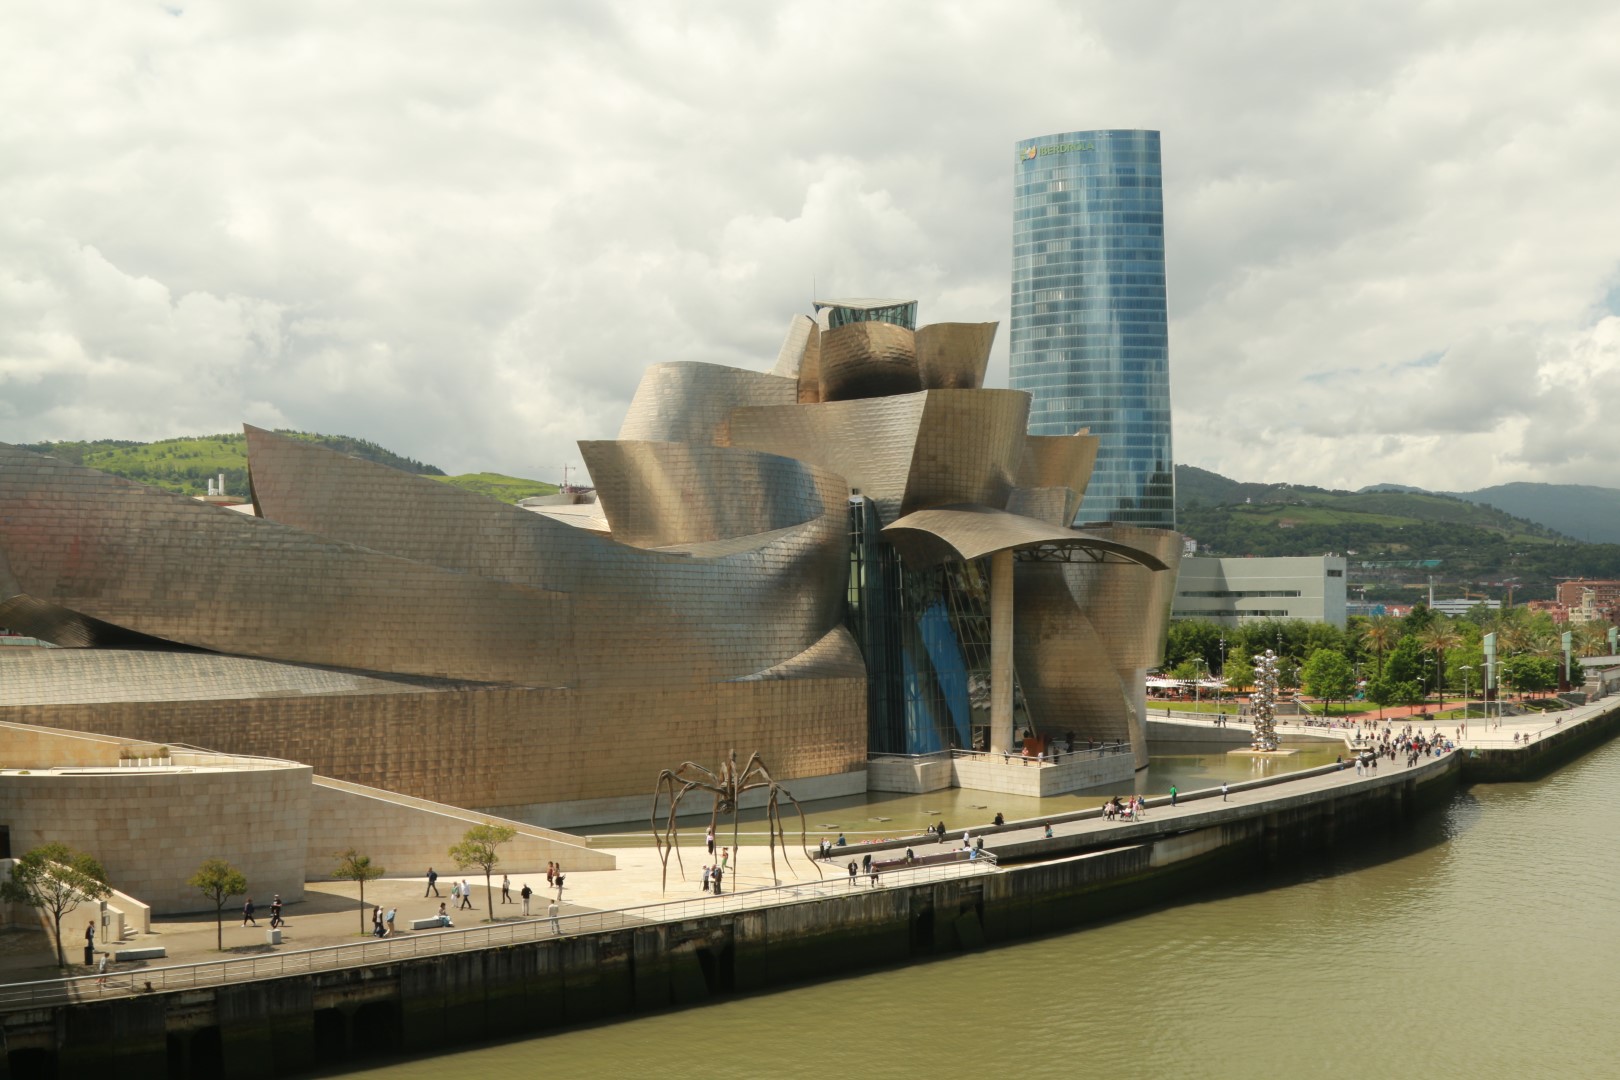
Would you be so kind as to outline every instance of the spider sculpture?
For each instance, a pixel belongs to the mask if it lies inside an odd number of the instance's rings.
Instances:
[[[801,847],[808,861],[821,872],[807,849],[804,815],[796,799],[775,781],[757,751],[740,769],[734,748],[716,773],[692,762],[685,762],[673,770],[665,769],[660,772],[653,797],[651,823],[663,867],[663,886],[667,891],[667,867],[669,855],[673,850],[684,879],[684,866],[678,846],[677,816],[682,799],[693,790],[713,793],[714,804],[709,826],[712,832],[722,812],[732,813],[734,831],[732,849],[740,862],[737,812],[740,799],[746,791],[767,788],[767,824],[773,881],[776,875],[775,848],[779,839],[786,859],[788,853],[779,804],[779,796],[785,796],[798,812],[801,820]],[[667,796],[669,803],[668,818],[660,833],[658,818],[659,798]]]

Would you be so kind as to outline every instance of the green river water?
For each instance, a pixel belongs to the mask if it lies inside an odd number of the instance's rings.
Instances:
[[[1414,1077],[1433,1078],[1620,1077],[1620,746],[1617,741],[1536,783],[1474,786],[1409,829],[1380,835],[1266,879],[1242,881],[1107,924],[982,952],[579,1030],[343,1073],[370,1080],[573,1077],[977,1077]],[[1156,762],[1149,789],[1177,769],[1212,776],[1226,768],[1217,757]]]

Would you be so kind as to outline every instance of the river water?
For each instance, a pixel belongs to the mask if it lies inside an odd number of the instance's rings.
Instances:
[[[1473,786],[1408,830],[1380,835],[1283,874],[1186,897],[1184,902],[1081,930],[981,952],[695,1008],[349,1073],[374,1080],[567,1076],[821,1077],[1196,1077],[1493,1078],[1620,1077],[1620,751],[1617,741],[1537,783]]]

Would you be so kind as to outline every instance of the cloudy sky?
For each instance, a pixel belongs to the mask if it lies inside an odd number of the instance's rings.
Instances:
[[[1008,319],[1012,145],[1020,137],[1094,127],[1151,127],[1163,131],[1176,459],[1238,478],[1352,487],[1387,481],[1461,490],[1515,479],[1620,484],[1620,5],[1592,2],[1146,3],[595,3],[300,0],[91,4],[57,1],[0,10],[0,440],[158,438],[259,425],[362,436],[454,472],[488,469],[550,479],[578,460],[574,439],[612,437],[645,364],[683,358],[767,369],[790,316],[820,294],[916,296],[923,321]],[[1005,328],[989,381],[1005,386]]]

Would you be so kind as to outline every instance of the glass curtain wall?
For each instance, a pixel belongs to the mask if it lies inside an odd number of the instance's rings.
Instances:
[[[1174,509],[1160,138],[1155,130],[1097,130],[1044,136],[1017,143],[1014,167],[1014,235],[1010,361],[1010,386],[1032,393],[1031,435],[1069,435],[1086,428],[1101,439],[1096,465],[1076,521],[1114,521],[1174,529]]]

